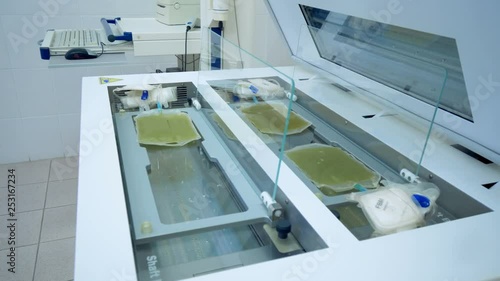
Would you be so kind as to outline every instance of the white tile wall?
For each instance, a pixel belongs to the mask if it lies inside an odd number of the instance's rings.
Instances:
[[[0,139],[0,164],[13,163],[25,161],[29,161],[29,155],[27,151],[24,146],[22,131],[22,119],[0,119],[0,132],[2,133],[2,137]]]
[[[43,11],[45,11],[49,16],[54,17],[52,16],[71,15],[76,15],[76,16],[80,14],[79,4],[78,1],[74,0],[41,0],[43,1],[38,0],[38,3],[43,2],[47,3],[48,2],[52,2],[53,4],[53,6],[47,8],[48,5],[43,6],[39,4]],[[57,4],[53,3],[54,1],[58,4],[56,9],[55,5]]]
[[[72,0],[74,1],[78,1],[80,9],[80,14],[83,15],[96,15],[100,16],[104,13],[111,13],[115,11],[116,11],[116,0]],[[118,3],[122,1],[118,0]],[[120,15],[115,15],[115,17],[116,17]]]
[[[27,15],[35,13],[39,8],[41,7],[37,6],[37,0],[14,1],[16,0],[7,0],[2,2],[2,8],[0,12],[0,15]]]
[[[79,150],[80,126],[80,114],[72,114],[68,115],[59,115],[59,121],[61,133],[62,144],[63,148],[64,156],[68,157],[72,156],[76,156]]]
[[[14,69],[13,71],[15,84],[19,101],[21,116],[24,117],[32,117],[52,115],[57,114],[57,102],[55,93],[53,90],[53,79],[50,71],[43,69]]]
[[[70,16],[57,16],[53,18],[49,18],[45,21],[35,21],[29,17],[24,15],[8,15],[4,16],[1,16],[1,22],[7,36],[11,36],[7,40],[9,41],[8,46],[8,50],[10,57],[12,67],[20,69],[33,68],[42,68],[47,69],[48,65],[48,62],[40,59],[40,55],[38,45],[38,41],[44,38],[45,32],[47,29],[56,28],[80,28],[82,25],[80,17]],[[10,38],[16,38],[15,40]]]
[[[63,155],[63,148],[61,139],[61,135],[58,117],[56,115],[51,117],[46,117],[26,118],[22,119],[23,123],[23,129],[21,134],[24,145],[30,157],[30,160],[35,160],[53,158],[58,157]]]
[[[25,16],[17,15],[11,15],[7,16],[0,16],[1,23],[4,29],[5,35],[5,39],[7,43],[7,48],[12,68],[28,68],[41,67],[45,68],[49,65],[46,61],[42,61],[40,58],[39,52],[37,48],[37,41],[41,39],[41,34],[42,34],[38,28],[31,29],[27,27],[23,27],[25,22],[22,18],[27,19]]]
[[[0,105],[2,105],[2,110],[0,110],[0,119],[7,118],[16,118],[20,117],[19,105],[15,85],[13,78],[12,71],[10,70],[0,70],[0,84],[2,89],[0,96]]]
[[[122,17],[129,16],[150,16],[155,14],[156,1],[148,1],[126,0],[117,0],[116,11],[117,15]]]
[[[10,69],[11,67],[8,50],[8,41],[2,25],[0,23],[0,69]]]
[[[56,68],[50,69],[54,83],[54,98],[57,109],[56,113],[61,114],[80,114],[81,100],[81,92],[82,78],[87,73],[86,68],[80,67],[73,67],[71,68]]]
[[[74,0],[25,0],[21,1],[11,0],[3,0],[2,3],[2,8],[0,11],[0,15],[29,15],[31,19],[35,14],[40,15],[44,12],[47,16],[52,17],[61,14],[69,15],[70,14],[74,15],[78,14],[78,1]]]

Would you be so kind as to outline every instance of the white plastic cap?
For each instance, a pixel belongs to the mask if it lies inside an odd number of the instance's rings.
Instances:
[[[262,192],[260,196],[265,206],[268,207],[275,202],[272,198],[269,193],[264,191],[265,192]]]
[[[291,96],[291,93],[290,92],[286,92],[286,96],[289,100]],[[293,95],[292,101],[295,101],[293,102],[297,101],[297,96],[295,95]]]

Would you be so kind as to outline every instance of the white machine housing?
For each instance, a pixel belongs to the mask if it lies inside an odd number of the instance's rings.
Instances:
[[[186,23],[187,21],[201,17],[200,16],[200,0],[157,0],[156,15],[156,19],[160,22],[169,25],[181,25]]]
[[[193,29],[186,34],[186,29],[185,25],[176,25],[170,26],[159,22],[153,18],[124,18],[117,22],[121,31],[127,31],[132,33],[134,56],[170,55],[184,54],[185,50],[189,54],[196,54],[200,53],[200,29]]]

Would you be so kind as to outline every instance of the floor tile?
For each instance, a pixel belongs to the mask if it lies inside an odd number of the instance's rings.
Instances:
[[[44,215],[41,235],[40,242],[45,242],[62,239],[74,237],[76,233],[76,205],[70,205],[68,206],[45,209]]]
[[[45,206],[46,208],[61,207],[59,206],[73,205],[77,203],[77,193],[78,179],[71,179],[69,180],[49,182],[48,187],[47,194],[47,198]]]
[[[16,185],[24,185],[29,184],[46,182],[48,179],[50,164],[51,160],[42,160],[38,161],[26,162],[12,164],[8,164],[0,165],[0,187],[7,187],[8,169],[15,169],[16,181]]]
[[[17,220],[15,223],[15,242],[18,247],[29,245],[37,244],[39,241],[40,229],[42,217],[42,209],[37,211],[18,213],[16,214]],[[6,221],[10,216],[0,216],[0,250],[6,249],[10,247],[7,243],[9,236],[10,238],[11,231],[6,227],[11,223]]]
[[[69,179],[73,179],[78,178],[78,163],[79,159],[75,155],[75,157],[60,158],[52,159],[50,170],[50,176],[49,181],[61,181]]]
[[[34,277],[34,281],[54,281],[59,280],[64,281],[73,279],[74,273],[75,238],[69,238],[71,239],[66,239],[43,243],[40,243]]]
[[[16,211],[17,213],[36,210],[40,210],[44,208],[45,199],[47,183],[39,183],[33,184],[20,186],[16,186],[15,191],[15,199]],[[5,186],[4,188],[0,188],[0,215],[7,215],[7,199],[9,194],[8,190]]]
[[[15,253],[15,272],[14,274],[6,270],[11,267],[6,264],[10,259],[6,256],[10,254],[10,251],[6,250],[0,251],[0,262],[1,266],[0,275],[0,280],[5,281],[33,280],[33,277],[38,245],[30,245],[32,246],[17,247]]]

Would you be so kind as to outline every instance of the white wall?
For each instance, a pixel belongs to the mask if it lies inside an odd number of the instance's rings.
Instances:
[[[154,13],[154,1],[122,0],[4,0],[0,2],[0,84],[3,88],[0,94],[0,164],[42,159],[72,155],[78,151],[81,87],[81,76],[142,73],[154,71],[154,69],[176,66],[176,61],[173,56],[164,58],[159,62],[145,58],[137,60],[134,64],[84,67],[49,68],[48,62],[40,59],[37,42],[44,37],[45,30],[51,28],[100,28],[99,18],[104,17],[151,17]]]
[[[241,48],[256,56],[258,58],[273,66],[285,66],[293,64],[289,52],[288,48],[283,38],[273,20],[265,4],[265,0],[229,0],[231,8],[229,13],[228,20],[225,25],[225,38],[236,44],[237,42],[235,18],[238,22],[238,28]],[[234,11],[236,11],[237,16],[235,17]]]
[[[0,84],[4,88],[0,92],[0,164],[74,155],[78,151],[81,86],[81,76],[91,76],[142,73],[150,72],[156,69],[177,66],[174,56],[166,57],[159,62],[151,59],[145,59],[133,64],[86,67],[49,68],[48,62],[40,59],[37,42],[44,37],[46,28],[100,28],[100,17],[151,17],[154,13],[154,1],[123,0],[4,0],[0,2]],[[242,47],[274,65],[287,65],[291,63],[287,50],[272,21],[262,0],[251,1],[243,0],[236,0]],[[234,17],[226,24],[229,31],[234,24]]]

